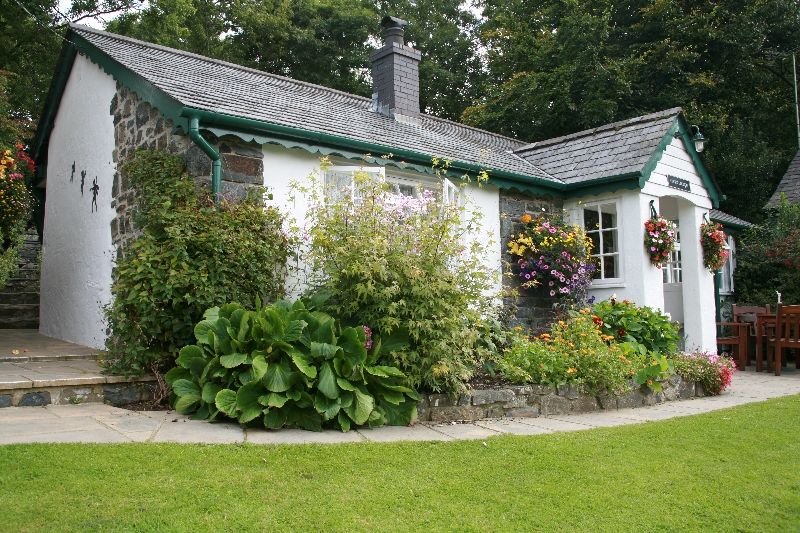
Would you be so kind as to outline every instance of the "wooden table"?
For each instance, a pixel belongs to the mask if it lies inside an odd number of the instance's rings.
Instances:
[[[776,314],[760,314],[756,316],[755,330],[756,344],[756,371],[761,373],[763,362],[763,348],[764,334],[766,329],[770,324],[774,327],[776,323]]]

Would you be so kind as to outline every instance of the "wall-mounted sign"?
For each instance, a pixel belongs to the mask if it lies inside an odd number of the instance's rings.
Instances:
[[[690,192],[690,182],[687,180],[668,175],[667,174],[667,178],[669,187],[678,189],[686,192]]]

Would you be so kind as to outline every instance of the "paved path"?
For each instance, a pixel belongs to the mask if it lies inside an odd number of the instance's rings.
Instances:
[[[708,412],[715,410],[792,394],[800,394],[800,372],[787,372],[778,377],[768,373],[757,373],[749,370],[735,374],[731,389],[719,396],[664,403],[658,406],[575,415],[529,418],[484,420],[469,424],[420,424],[413,427],[389,427],[355,430],[347,433],[331,430],[317,432],[289,429],[273,430],[240,428],[235,422],[215,423],[188,420],[187,416],[165,411],[155,412],[136,412],[100,404],[68,405],[51,405],[44,407],[11,407],[0,409],[0,444],[42,442],[93,442],[98,443],[135,442],[224,443],[283,444],[326,443],[369,441],[380,442],[401,441],[482,439],[504,433],[529,435],[631,424]]]

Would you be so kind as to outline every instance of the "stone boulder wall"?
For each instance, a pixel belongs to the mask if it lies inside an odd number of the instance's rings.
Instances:
[[[443,394],[422,395],[422,400],[417,404],[419,420],[436,422],[469,421],[487,418],[548,416],[657,405],[664,402],[706,395],[701,384],[683,380],[676,374],[662,384],[664,390],[657,392],[646,386],[633,385],[632,391],[624,395],[614,395],[604,391],[594,395],[581,392],[573,384],[556,387],[544,385],[531,385],[509,386],[499,389],[473,390],[455,397]]]

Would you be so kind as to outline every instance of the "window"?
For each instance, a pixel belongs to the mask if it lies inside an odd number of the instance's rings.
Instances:
[[[583,208],[583,223],[586,234],[592,242],[592,256],[598,259],[598,268],[594,279],[622,279],[620,254],[619,249],[619,234],[617,201],[612,202],[588,205]]]
[[[663,283],[668,284],[682,283],[682,264],[679,223],[679,220],[674,221],[678,227],[676,234],[675,248],[670,255],[662,270],[663,274]]]
[[[720,294],[732,294],[734,291],[733,274],[736,268],[736,246],[734,238],[729,235],[727,239],[727,244],[729,248],[729,257],[725,264],[721,270],[721,281],[719,290]]]
[[[341,202],[344,198],[348,196],[354,199],[358,196],[358,188],[353,186],[353,178],[356,173],[363,172],[375,176],[379,176],[381,180],[385,175],[383,167],[338,166],[333,166],[324,172],[324,192],[327,205]]]
[[[440,191],[445,201],[449,203],[459,203],[459,188],[447,179],[441,179],[430,176],[421,176],[418,180],[395,176],[386,176],[384,167],[333,166],[326,171],[324,177],[324,184],[327,203],[336,203],[344,199],[346,195],[351,195],[355,199],[358,195],[357,187],[353,187],[353,176],[359,172],[365,172],[386,181],[394,193],[410,197],[419,197],[426,191],[431,191],[438,195]]]

